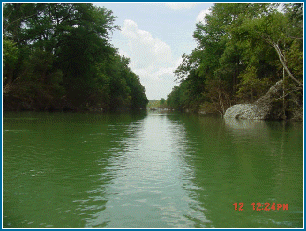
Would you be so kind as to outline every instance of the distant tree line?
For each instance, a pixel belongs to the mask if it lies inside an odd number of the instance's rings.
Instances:
[[[197,47],[188,55],[184,54],[182,62],[175,72],[180,85],[173,88],[167,99],[168,106],[176,109],[196,111],[202,110],[208,113],[217,113],[224,114],[227,108],[238,103],[253,103],[267,92],[269,88],[279,81],[283,84],[283,92],[275,101],[283,109],[289,118],[293,110],[302,110],[303,106],[303,3],[278,4],[258,3],[217,3],[212,6],[210,13],[205,16],[205,21],[197,24],[193,36],[197,42]]]
[[[3,90],[4,110],[112,110],[145,108],[148,101],[145,94],[145,88],[140,84],[139,77],[128,68],[129,59],[119,55],[116,49],[110,43],[110,34],[119,27],[114,25],[115,18],[110,10],[83,3],[5,3],[3,9]]]

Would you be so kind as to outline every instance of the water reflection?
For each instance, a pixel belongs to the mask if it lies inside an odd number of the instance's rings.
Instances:
[[[173,228],[214,227],[218,228],[257,227],[303,227],[303,128],[296,124],[273,122],[250,122],[226,121],[217,117],[203,117],[181,114],[151,113],[138,115],[82,114],[7,114],[4,119],[3,190],[4,227],[54,227],[72,227]],[[254,202],[289,203],[289,211],[255,213],[250,205]],[[243,202],[245,211],[241,212],[235,211],[232,204],[236,202]]]
[[[184,160],[184,156],[188,147],[183,126],[175,122],[171,122],[167,117],[162,114],[151,114],[143,120],[131,123],[125,131],[129,135],[118,141],[122,149],[110,150],[113,154],[109,161],[107,168],[107,173],[111,172],[113,178],[106,186],[107,203],[105,209],[90,220],[87,220],[87,227],[156,227],[205,227],[209,222],[206,218],[204,213],[205,209],[199,205],[197,198],[193,191],[198,188],[190,180],[194,178],[192,170]]]
[[[265,129],[266,127],[266,121],[260,120],[240,120],[233,118],[224,118],[225,123],[227,127],[233,131],[241,132],[242,131],[249,131],[253,132],[254,129]]]
[[[84,227],[88,216],[104,209],[106,201],[103,193],[104,187],[97,188],[101,183],[100,175],[106,172],[109,156],[106,150],[116,147],[121,136],[125,130],[125,126],[138,119],[142,119],[145,115],[72,114],[23,113],[19,114],[7,113],[5,119],[4,132],[4,168],[3,180],[4,188],[4,227]],[[111,130],[112,125],[119,123],[123,126],[118,127],[117,133]],[[106,176],[102,184],[106,184],[111,178]],[[99,162],[102,154],[105,160]]]

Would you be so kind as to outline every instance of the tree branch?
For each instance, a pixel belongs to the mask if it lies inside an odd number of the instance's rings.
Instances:
[[[275,49],[279,57],[279,59],[282,64],[282,65],[291,79],[293,79],[299,86],[303,86],[303,84],[295,78],[291,72],[290,71],[286,63],[286,60],[279,47],[278,44],[274,43],[271,40],[270,43]]]

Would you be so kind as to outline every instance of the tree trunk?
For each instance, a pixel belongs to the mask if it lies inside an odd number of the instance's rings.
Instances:
[[[281,97],[283,97],[282,101],[283,105],[282,104],[283,108],[283,118],[285,121],[287,117],[286,116],[285,101],[285,71],[283,67],[283,96]]]
[[[13,70],[11,69],[10,68],[7,72],[7,77],[3,84],[3,94],[7,94],[11,89],[11,87],[13,80]]]
[[[286,63],[286,60],[279,47],[278,44],[274,43],[271,41],[270,40],[270,44],[272,44],[272,45],[275,49],[279,57],[280,61],[281,62],[283,67],[286,71],[290,78],[294,80],[298,85],[302,87],[304,85],[301,82],[296,79],[290,71]]]

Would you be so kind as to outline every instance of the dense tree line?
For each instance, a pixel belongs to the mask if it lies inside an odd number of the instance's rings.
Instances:
[[[292,111],[297,109],[302,110],[303,102],[303,3],[290,4],[244,3],[218,3],[213,5],[209,14],[205,16],[205,21],[197,24],[193,35],[199,45],[188,55],[184,54],[182,63],[175,71],[176,77],[180,82],[180,86],[174,87],[167,100],[168,106],[182,110],[201,111],[224,114],[227,108],[238,103],[253,103],[267,92],[271,86],[280,81],[283,86],[281,95],[274,100],[284,110],[286,118],[291,116]]]
[[[113,30],[118,29],[114,24],[115,18],[110,10],[83,3],[5,3],[3,9],[3,88],[4,110],[109,110],[145,108],[148,101],[145,94],[145,89],[140,83],[138,76],[132,72],[128,66],[130,60],[119,55],[116,49],[110,43],[110,36]]]

